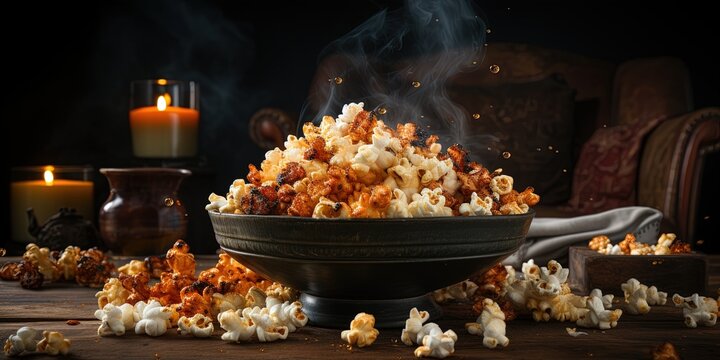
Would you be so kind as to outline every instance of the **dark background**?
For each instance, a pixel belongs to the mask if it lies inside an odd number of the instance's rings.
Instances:
[[[202,186],[192,189],[200,194],[195,202],[202,204],[208,192],[224,193],[232,179],[245,175],[248,162],[259,163],[264,153],[248,138],[248,119],[259,108],[271,105],[299,115],[317,62],[317,54],[331,41],[338,38],[383,8],[397,8],[403,1],[297,2],[257,1],[250,6],[244,1],[143,1],[53,2],[41,5],[34,2],[17,2],[17,10],[3,12],[3,133],[7,164],[2,175],[8,183],[12,166],[52,164],[90,164],[95,168],[134,165],[127,114],[129,83],[133,79],[162,78],[198,80],[201,88],[201,125],[200,150],[210,170]],[[636,57],[667,55],[679,57],[688,65],[694,86],[696,108],[720,104],[719,71],[714,49],[717,45],[715,20],[710,9],[687,2],[671,5],[654,2],[647,5],[600,1],[552,2],[525,4],[512,1],[478,2],[492,31],[487,42],[525,42],[569,51],[618,63]],[[202,250],[215,249],[211,229],[198,229],[201,238],[190,239]],[[108,192],[103,177],[96,173],[96,204],[102,203]],[[9,216],[3,216],[3,237],[9,237]],[[8,205],[8,185],[4,185],[1,201]],[[190,209],[191,217],[203,216],[201,207]]]

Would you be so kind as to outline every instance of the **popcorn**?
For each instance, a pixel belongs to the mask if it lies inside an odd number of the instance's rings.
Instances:
[[[413,194],[413,201],[408,206],[408,210],[412,217],[448,216],[452,216],[452,209],[445,206],[446,200],[442,194],[442,190],[439,188],[432,190],[424,188],[420,194]]]
[[[608,309],[612,307],[612,303],[614,299],[614,295],[613,294],[609,294],[603,295],[601,290],[599,289],[593,289],[590,294],[589,296],[592,297],[596,297],[601,298],[603,305],[606,309]]]
[[[226,332],[221,337],[222,340],[235,342],[244,341],[249,341],[254,333],[255,334],[257,325],[250,319],[249,314],[250,308],[245,308],[247,309],[232,311],[234,310],[228,310],[223,312],[218,315],[218,321],[220,325]]]
[[[673,253],[670,248],[675,240],[677,236],[673,233],[663,233],[659,237],[655,246],[654,253],[656,255],[668,255]]]
[[[319,127],[309,122],[303,126],[304,137],[288,136],[282,151],[278,148],[268,151],[259,169],[250,164],[246,182],[242,179],[235,180],[225,197],[213,193],[208,198],[207,210],[225,213],[266,215],[270,214],[326,218],[363,217],[404,217],[470,215],[504,215],[527,213],[529,207],[538,203],[539,198],[530,187],[519,193],[513,189],[513,177],[501,174],[501,168],[492,173],[475,162],[470,162],[467,151],[457,145],[449,147],[445,153],[441,153],[443,148],[435,135],[427,136],[414,123],[398,124],[394,130],[376,117],[375,112],[365,111],[361,102],[344,105],[343,112],[335,119],[330,116],[323,117]],[[382,186],[388,187],[392,206],[367,206],[368,193]],[[403,191],[405,197],[395,194],[395,190]]]
[[[135,324],[134,306],[126,303],[118,306],[108,303],[100,310],[96,310],[94,315],[99,320],[101,320],[101,324],[97,332],[99,336],[107,336],[113,334],[117,336],[121,336],[125,334],[126,330],[130,330],[134,328]]]
[[[447,302],[451,300],[458,300],[462,301],[470,299],[475,292],[478,288],[478,285],[473,282],[469,280],[465,280],[465,281],[440,289],[433,291],[432,295],[435,301],[439,303],[443,303]]]
[[[269,314],[275,324],[280,327],[286,327],[289,332],[294,332],[298,329],[306,325],[308,321],[308,317],[302,312],[302,303],[298,301],[291,303],[288,301],[281,303],[275,297],[268,297],[269,300],[276,300],[279,302],[269,307]]]
[[[146,334],[150,336],[159,336],[164,334],[170,326],[170,318],[173,312],[170,308],[162,306],[157,300],[153,300],[146,304],[142,301],[135,304],[136,316],[141,317],[135,326],[135,334]]]
[[[363,347],[371,345],[376,339],[380,331],[374,328],[375,323],[375,319],[373,315],[362,312],[356,315],[350,326],[350,330],[344,330],[341,334],[341,339],[347,342],[351,345],[356,345],[359,347]]]
[[[606,249],[608,245],[611,245],[610,240],[607,236],[603,235],[599,235],[592,238],[589,243],[588,246],[591,250],[600,251]]]
[[[60,273],[56,267],[56,262],[50,254],[49,248],[39,248],[35,243],[31,243],[26,246],[26,251],[23,255],[23,260],[37,267],[37,268],[47,281],[57,281],[60,277]]]
[[[195,337],[207,337],[211,336],[214,330],[212,319],[208,317],[201,314],[195,314],[193,317],[189,318],[185,316],[180,317],[177,330],[179,334],[185,335],[189,334]]]
[[[30,327],[22,327],[14,334],[9,336],[4,345],[4,351],[6,355],[10,357],[22,354],[24,352],[29,352],[36,351],[38,342],[35,338],[38,331]]]
[[[465,326],[469,333],[475,335],[483,334],[483,345],[488,348],[495,349],[498,345],[505,347],[509,344],[509,340],[506,336],[506,332],[505,315],[496,302],[490,299],[485,299],[482,313],[474,323],[466,323]]]
[[[574,328],[566,327],[565,329],[568,334],[569,335],[573,337],[577,337],[581,335],[588,335],[588,332],[576,331],[576,328]]]
[[[680,360],[680,357],[675,348],[673,344],[669,342],[666,342],[653,349],[652,354],[652,360]]]
[[[423,345],[415,349],[414,354],[417,357],[425,357],[444,358],[454,353],[454,346],[457,339],[457,335],[453,330],[449,330],[443,333],[439,326],[433,323],[431,323],[426,325],[422,328],[427,330],[426,334],[422,338],[422,343]]]
[[[580,316],[576,322],[578,326],[589,328],[609,329],[617,326],[617,322],[622,314],[622,310],[618,309],[614,310],[606,310],[603,304],[602,298],[594,296],[590,296],[587,300],[587,304],[588,312]]]
[[[409,317],[405,323],[405,327],[402,331],[401,336],[401,341],[405,344],[409,346],[420,343],[423,339],[417,335],[422,331],[423,325],[429,318],[429,313],[426,311],[418,311],[415,307],[410,310]]]
[[[239,309],[242,310],[246,303],[246,298],[238,293],[232,292],[223,294],[221,293],[212,293],[212,298],[211,311],[214,317],[223,312],[230,310],[234,311]]]
[[[466,216],[477,216],[492,215],[493,198],[487,196],[482,199],[478,196],[476,192],[473,192],[471,196],[471,201],[468,203],[464,203],[460,205],[459,211],[461,215]]]
[[[43,331],[43,338],[37,345],[37,351],[45,353],[51,355],[59,355],[57,354],[67,355],[70,350],[71,342],[69,339],[65,339],[62,333],[58,332],[50,331]]]
[[[627,309],[630,314],[645,314],[649,312],[651,308],[650,305],[664,305],[667,300],[667,293],[663,292],[659,292],[655,286],[649,288],[645,285],[641,284],[637,279],[631,277],[627,282],[622,284],[621,287],[624,293]]]
[[[677,293],[673,295],[672,300],[676,307],[682,307],[686,326],[691,328],[695,328],[699,325],[706,326],[713,326],[717,323],[718,309],[718,302],[712,298],[700,296],[696,293],[688,297],[683,297]]]
[[[97,292],[95,296],[97,299],[98,306],[101,310],[108,304],[119,306],[126,302],[130,294],[123,286],[118,278],[110,278],[105,283],[102,290]]]
[[[282,339],[282,340],[286,339],[290,331],[287,326],[275,322],[275,319],[271,316],[268,308],[255,307],[251,309],[247,308],[243,310],[243,317],[249,317],[254,324],[256,324],[256,333],[257,337],[260,342],[270,342]]]
[[[60,270],[63,279],[68,280],[73,280],[75,277],[77,266],[77,261],[80,257],[80,248],[73,246],[68,246],[62,253],[59,258],[57,262],[57,266]]]
[[[144,261],[136,260],[131,260],[130,262],[118,268],[118,273],[129,275],[135,275],[142,272],[149,273],[148,269]]]

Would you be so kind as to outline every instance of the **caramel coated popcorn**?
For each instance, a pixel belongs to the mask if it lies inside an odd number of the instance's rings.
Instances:
[[[318,127],[309,122],[303,126],[304,137],[289,136],[284,144],[285,150],[275,149],[267,152],[259,168],[249,164],[248,178],[234,181],[225,197],[211,193],[206,210],[224,213],[265,215],[284,215],[323,218],[363,218],[508,215],[527,213],[540,199],[531,186],[520,192],[513,188],[513,178],[502,173],[502,169],[490,171],[478,163],[468,161],[469,153],[459,145],[450,146],[444,154],[436,136],[428,136],[413,123],[401,124],[394,129],[388,126],[374,112],[363,110],[364,103],[351,103],[343,107],[342,113],[336,118],[325,116]]]

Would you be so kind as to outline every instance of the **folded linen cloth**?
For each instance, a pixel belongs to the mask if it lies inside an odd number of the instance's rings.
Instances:
[[[648,207],[635,206],[614,209],[599,213],[569,218],[535,218],[532,222],[525,241],[518,251],[503,261],[503,264],[519,268],[522,263],[533,258],[537,264],[544,266],[549,260],[554,259],[567,265],[568,248],[573,245],[587,245],[590,239],[595,236],[602,235],[608,236],[614,245],[623,239],[627,233],[633,233],[636,237],[638,242],[653,244],[657,241],[662,214],[659,210]]]

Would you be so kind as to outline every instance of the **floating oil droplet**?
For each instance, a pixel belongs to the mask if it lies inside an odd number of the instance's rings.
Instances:
[[[421,82],[417,81],[413,81],[411,84],[413,87],[418,88],[421,86]]]
[[[563,173],[567,173],[567,169],[562,169],[562,171]]]
[[[164,202],[165,206],[169,207],[173,206],[175,202],[173,198],[169,197],[166,197],[164,200]]]
[[[508,159],[512,156],[510,152],[506,151],[505,150],[502,154],[502,156],[504,159]]]
[[[479,113],[475,113],[471,116],[475,119],[480,119],[480,117],[481,117]]]
[[[382,107],[381,107],[379,108],[378,108],[377,112],[382,115],[383,115],[387,113],[387,109],[386,109]]]
[[[488,45],[488,43],[484,43],[484,47],[487,47]]]
[[[551,145],[550,145],[546,148],[548,148],[548,150],[552,151],[553,150],[553,146]]]
[[[542,148],[540,147],[536,147],[536,151],[540,152],[541,150],[542,152]]]
[[[500,67],[498,65],[494,64],[495,65],[491,65],[489,69],[491,73],[496,74],[500,72]]]
[[[559,154],[559,150],[555,150],[555,154]]]
[[[486,33],[490,34],[491,33],[491,29],[489,27],[487,30],[486,28]]]
[[[438,17],[437,19],[436,17],[435,22],[439,22],[440,21]]]
[[[487,147],[487,150],[490,151],[492,150],[491,147]]]
[[[343,78],[339,76],[337,77],[336,77],[332,80],[336,83],[335,84],[339,85],[342,84],[343,80]]]
[[[473,61],[472,64],[472,65],[476,65],[479,63],[477,61]]]

